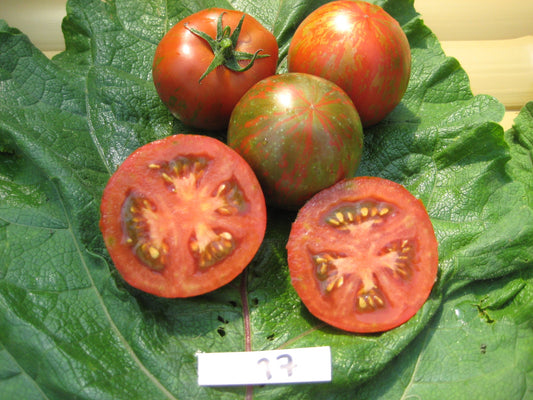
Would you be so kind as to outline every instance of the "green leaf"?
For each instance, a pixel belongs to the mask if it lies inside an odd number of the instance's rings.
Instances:
[[[531,133],[533,130],[533,100],[524,106],[514,122],[513,127],[506,132],[505,137],[510,147],[512,158],[507,165],[507,169],[510,176],[514,179],[525,183],[528,189],[526,195],[529,206],[533,205],[533,181],[531,178],[531,172],[533,169],[533,139]]]
[[[400,182],[427,205],[439,242],[439,277],[430,299],[414,318],[392,331],[373,335],[351,335],[326,326],[308,313],[289,283],[285,247],[294,214],[270,210],[267,236],[256,258],[239,278],[216,292],[190,299],[162,299],[137,291],[123,282],[109,259],[98,228],[100,196],[109,177],[131,152],[147,142],[178,132],[197,133],[174,119],[161,103],[151,80],[152,55],[165,32],[180,19],[205,7],[217,6],[249,12],[275,33],[281,52],[279,71],[284,71],[289,41],[299,22],[324,1],[212,1],[70,0],[63,26],[67,50],[49,61],[21,32],[0,21],[0,270],[0,391],[6,398],[51,399],[76,398],[222,399],[257,398],[406,398],[410,396],[454,398],[492,398],[495,394],[509,400],[531,397],[532,310],[533,224],[532,181],[533,105],[528,103],[508,133],[497,124],[505,108],[490,96],[472,96],[467,75],[456,60],[445,56],[434,34],[425,26],[409,0],[377,1],[399,21],[409,38],[413,56],[412,78],[404,100],[384,121],[366,132],[364,156],[358,174],[381,176]],[[314,385],[212,388],[196,386],[196,352],[256,350],[331,345],[333,362],[333,383]],[[224,140],[224,131],[214,135]]]
[[[446,301],[437,316],[424,332],[395,360],[389,365],[385,371],[357,390],[359,398],[382,398],[393,399],[408,398],[487,399],[529,399],[533,394],[531,379],[533,375],[533,320],[533,275],[531,269],[521,276],[516,274],[497,281],[485,282],[476,282],[464,288]],[[480,308],[494,293],[508,298],[488,320]]]

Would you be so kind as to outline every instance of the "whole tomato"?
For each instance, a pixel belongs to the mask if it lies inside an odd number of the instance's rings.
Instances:
[[[328,80],[308,74],[296,73],[287,73],[269,77],[255,84],[238,102],[232,114],[228,128],[228,144],[238,152],[249,164],[257,175],[263,189],[267,203],[280,208],[292,210],[299,208],[314,194],[340,180],[354,175],[359,165],[363,146],[363,134],[361,122],[353,103],[342,89]]]
[[[213,130],[226,128],[232,109],[240,98],[254,83],[275,73],[278,59],[278,44],[273,34],[252,17],[239,11],[216,8],[210,8],[191,15],[180,21],[168,31],[158,45],[154,57],[152,70],[155,87],[162,101],[176,117],[186,124],[194,127]]]
[[[292,72],[305,72],[323,77],[334,82],[346,91],[353,101],[365,127],[376,124],[392,111],[400,102],[408,86],[411,67],[411,56],[409,44],[405,34],[397,21],[379,6],[361,1],[349,1],[341,0],[328,3],[315,10],[298,27],[290,44],[288,55],[288,69]]]

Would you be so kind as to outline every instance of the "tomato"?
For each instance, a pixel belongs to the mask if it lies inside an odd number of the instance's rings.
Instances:
[[[262,242],[266,226],[266,206],[260,186],[252,170],[238,154],[222,142],[206,136],[192,135],[174,135],[142,146],[130,155],[110,178],[102,197],[100,226],[106,246],[117,269],[129,284],[141,290],[162,297],[189,297],[209,292],[229,282],[241,273],[254,256]]]
[[[152,71],[154,84],[161,99],[171,112],[185,124],[202,129],[225,129],[233,108],[241,96],[256,82],[275,73],[278,59],[278,46],[274,35],[251,16],[238,11],[210,8],[188,16],[180,21],[169,30],[157,46],[154,57]],[[242,26],[238,26],[243,17]]]
[[[415,314],[428,298],[436,278],[438,267],[438,245],[430,219],[423,204],[402,186],[386,179],[374,177],[357,177],[340,182],[316,195],[300,210],[292,227],[287,245],[288,261],[292,284],[308,310],[318,318],[333,326],[347,331],[364,333],[385,331],[401,325]]]
[[[306,74],[293,73],[272,76],[260,81],[249,90],[238,103],[233,111],[228,129],[228,144],[243,156],[252,167],[261,183],[268,203],[281,208],[296,209],[314,194],[342,179],[353,176],[359,165],[363,144],[363,134],[360,119],[350,98],[336,85],[322,78]]]
[[[378,123],[398,105],[403,97],[408,85],[411,67],[411,55],[408,40],[399,23],[379,6],[361,1],[333,1],[320,7],[306,17],[297,29],[291,42],[288,53],[288,68],[290,72],[303,72],[318,75],[334,82],[346,91],[353,101],[365,127]]]

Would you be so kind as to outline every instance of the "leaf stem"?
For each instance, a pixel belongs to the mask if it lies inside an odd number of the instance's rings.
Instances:
[[[252,351],[251,327],[250,320],[250,312],[248,298],[248,269],[246,268],[243,272],[241,277],[240,292],[242,306],[244,329],[244,343],[245,351]],[[246,391],[245,400],[251,400],[253,397],[253,386],[246,386]]]
[[[245,351],[252,351],[251,337],[250,314],[247,291],[248,289],[247,287],[248,273],[246,268],[243,272],[242,277],[240,288],[240,292],[243,311],[244,330],[245,342]]]

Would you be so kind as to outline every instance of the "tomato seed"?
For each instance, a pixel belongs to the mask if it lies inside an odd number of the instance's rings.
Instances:
[[[354,220],[354,216],[352,212],[350,211],[349,210],[346,214],[347,218],[349,222],[353,222]]]
[[[225,190],[226,188],[226,184],[224,183],[220,185],[217,191],[216,196],[220,196]]]
[[[219,234],[211,231],[208,227],[204,226],[197,229],[197,233],[200,237],[192,241],[189,246],[192,252],[198,261],[198,265],[202,269],[210,267],[221,261],[230,255],[236,247],[232,233],[226,231]]]
[[[160,253],[158,249],[155,247],[151,246],[149,249],[149,253],[152,259],[154,259],[154,260],[160,257]]]
[[[341,225],[340,221],[337,220],[339,219],[331,218],[327,220],[328,223],[332,225],[339,226]]]
[[[359,310],[364,311],[372,311],[384,307],[385,303],[381,295],[377,289],[372,289],[367,292],[360,292],[357,297],[357,303]]]
[[[356,202],[349,206],[344,206],[338,209],[332,211],[332,212],[325,220],[329,225],[343,229],[348,229],[350,225],[355,223],[356,225],[368,221],[380,222],[380,218],[387,216],[391,210],[387,204],[383,203]]]
[[[220,207],[216,209],[216,212],[222,215],[227,216],[234,214],[234,209],[230,207],[224,206],[225,207]]]
[[[358,296],[358,305],[360,309],[365,309],[367,306],[367,304],[364,298],[360,296],[359,298]]]
[[[174,182],[174,181],[167,173],[163,172],[161,175],[164,180],[168,183],[173,184]]]
[[[231,233],[229,232],[224,232],[220,234],[220,238],[221,237],[229,241],[233,239],[233,237]]]

